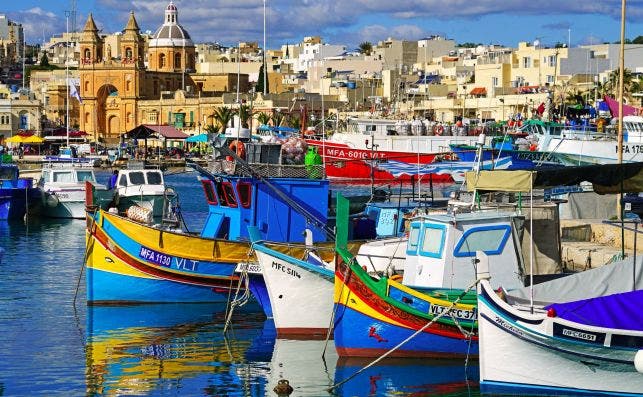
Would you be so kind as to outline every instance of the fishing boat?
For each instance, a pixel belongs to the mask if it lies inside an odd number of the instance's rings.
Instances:
[[[411,219],[408,241],[393,238],[388,244],[390,253],[394,246],[406,246],[404,255],[381,256],[382,241],[361,245],[357,259],[345,254],[338,248],[341,257],[335,271],[335,317],[334,328],[335,344],[340,356],[378,356],[396,347],[390,355],[400,357],[439,357],[477,355],[477,326],[475,322],[475,295],[470,290],[470,284],[475,278],[472,247],[486,252],[494,258],[494,272],[498,283],[515,288],[522,286],[523,278],[522,263],[517,253],[520,242],[517,237],[521,217],[513,213],[491,212],[473,212],[475,213],[423,215]],[[389,269],[376,275],[367,272],[372,263],[387,261],[396,268]],[[399,269],[404,273],[400,278]]]
[[[32,178],[19,178],[19,170],[17,166],[13,164],[0,163],[0,220],[17,219],[22,219],[30,208],[35,206],[40,202],[41,198],[40,190],[34,186]]]
[[[86,182],[88,181],[93,183],[95,189],[106,191],[108,187],[97,183],[94,170],[83,167],[79,167],[74,164],[49,164],[44,166],[38,186],[42,193],[42,215],[51,218],[64,218],[85,219]]]
[[[69,145],[67,146],[61,146],[58,155],[48,155],[44,157],[43,162],[50,164],[71,164],[77,167],[92,168],[100,165],[101,161],[100,157],[83,157],[78,155],[77,147],[73,145]]]
[[[618,135],[614,126],[605,127],[603,131],[598,131],[595,126],[583,125],[543,129],[537,134],[538,140],[538,150],[542,152],[549,152],[565,165],[576,165],[609,164],[618,163]],[[643,116],[624,116],[623,121],[623,137],[622,156],[623,162],[643,162]]]
[[[434,134],[429,136],[427,132],[413,130],[411,121],[379,119],[350,119],[346,132],[335,132],[330,138],[322,140],[314,139],[306,139],[307,143],[317,148],[323,159],[328,177],[338,181],[361,183],[371,181],[411,180],[409,175],[396,176],[387,170],[381,169],[373,169],[371,161],[395,161],[422,167],[432,163],[438,159],[451,159],[449,144],[464,144],[475,145],[477,136],[451,136]],[[452,181],[449,174],[435,174],[435,181]]]
[[[480,283],[478,295],[478,319],[480,331],[480,374],[482,390],[487,392],[538,395],[599,395],[640,396],[643,389],[643,318],[639,303],[643,300],[643,289],[541,307],[526,305],[509,304],[496,293],[489,283],[488,258],[480,254],[477,272],[483,277]]]
[[[89,220],[87,246],[87,300],[91,303],[137,302],[226,302],[232,290],[236,288],[239,277],[235,272],[238,264],[257,261],[250,253],[248,226],[256,226],[263,241],[280,242],[303,242],[302,230],[307,227],[318,242],[324,239],[325,216],[309,204],[328,198],[328,180],[309,179],[303,166],[295,170],[305,177],[258,177],[242,173],[213,173],[194,164],[201,174],[201,183],[209,206],[204,226],[199,233],[171,230],[140,222],[99,209]],[[264,171],[271,170],[281,174],[288,173],[288,168],[265,166]],[[309,225],[312,218],[320,220],[318,225]],[[293,250],[289,254],[295,256],[302,255]],[[291,169],[291,175],[297,173]]]

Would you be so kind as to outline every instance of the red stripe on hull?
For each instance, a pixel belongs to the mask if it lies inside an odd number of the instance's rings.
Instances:
[[[327,336],[328,330],[327,328],[277,328],[277,337],[298,340],[325,340]],[[332,338],[332,331],[330,337]]]
[[[406,351],[402,349],[397,349],[386,357],[399,358],[460,358],[468,356],[474,360],[478,357],[474,355],[458,354],[450,354],[434,352],[425,352],[414,350],[410,351]],[[391,349],[361,348],[344,348],[336,347],[337,352],[340,357],[367,357],[369,358],[382,356],[382,355]]]

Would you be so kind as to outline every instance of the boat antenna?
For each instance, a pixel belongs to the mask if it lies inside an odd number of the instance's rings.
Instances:
[[[69,148],[69,116],[70,118],[69,101],[70,92],[69,85],[69,59],[68,55],[70,43],[69,40],[69,18],[71,14],[71,11],[65,11],[66,21],[66,35],[65,42],[66,40],[65,55],[65,66],[66,100],[66,143]]]

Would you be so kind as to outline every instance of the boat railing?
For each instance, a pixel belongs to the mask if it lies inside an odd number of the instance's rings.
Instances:
[[[316,165],[297,165],[277,164],[249,163],[255,173],[263,177],[270,178],[270,177],[293,178],[318,179],[323,179],[326,177],[324,164]],[[238,167],[236,162],[223,159],[211,161],[208,166],[208,171],[214,174],[225,174],[239,176],[253,176],[245,167]]]

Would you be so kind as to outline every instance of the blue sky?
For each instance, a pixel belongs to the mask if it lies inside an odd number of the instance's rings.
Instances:
[[[515,47],[519,41],[532,41],[536,39],[548,45],[567,41],[570,34],[572,46],[615,41],[619,39],[621,0],[607,0],[587,2],[572,0],[397,0],[266,0],[268,46],[273,48],[281,44],[299,42],[304,36],[321,35],[325,41],[335,44],[345,44],[352,48],[362,41],[376,42],[389,37],[415,40],[435,33],[454,39],[458,43],[468,42],[502,44]],[[238,41],[263,41],[263,0],[173,0],[179,9],[180,22],[197,42],[215,41],[234,45]],[[170,0],[77,0],[77,24],[81,30],[91,11],[100,29],[109,34],[124,29],[130,10],[134,11],[141,29],[153,31],[162,23],[164,9]],[[39,42],[66,29],[65,11],[70,9],[70,0],[4,0],[0,13],[6,13],[11,19],[24,25],[28,43]],[[643,0],[627,0],[626,38],[632,38],[643,34]]]

